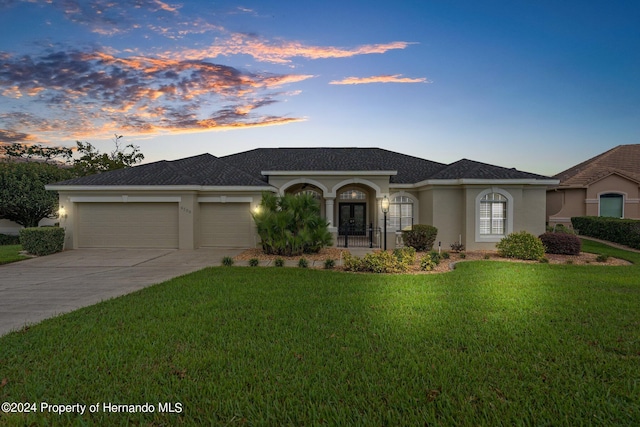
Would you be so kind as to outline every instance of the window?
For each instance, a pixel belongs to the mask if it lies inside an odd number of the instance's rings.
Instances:
[[[604,217],[608,217],[623,218],[623,195],[610,193],[600,195],[600,216]]]
[[[389,208],[389,225],[390,229],[399,231],[413,226],[413,200],[406,196],[396,196],[391,201]]]
[[[479,227],[480,235],[502,235],[506,234],[507,208],[507,198],[501,194],[497,193],[488,193],[480,201],[480,212]]]
[[[364,192],[360,191],[361,190],[351,189],[353,190],[348,190],[341,193],[340,196],[340,200],[365,200],[366,196]]]
[[[318,200],[321,200],[322,198],[320,192],[314,189],[303,189],[294,194],[298,195],[302,194],[311,195],[314,199]]]

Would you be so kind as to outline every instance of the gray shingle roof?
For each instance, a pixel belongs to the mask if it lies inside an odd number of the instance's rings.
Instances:
[[[548,177],[532,173],[519,171],[514,168],[511,169],[502,167],[465,159],[452,163],[429,178],[432,179],[548,179]]]
[[[220,158],[228,163],[253,175],[258,176],[263,171],[397,171],[397,175],[391,176],[390,183],[415,183],[426,179],[433,174],[447,166],[444,164],[378,148],[260,148]]]
[[[261,174],[266,171],[397,171],[396,175],[390,176],[390,184],[412,184],[431,179],[549,179],[544,176],[463,159],[448,165],[378,148],[260,148],[219,158],[209,154],[205,154],[173,161],[161,161],[99,174],[77,178],[61,182],[55,185],[100,186],[191,185],[214,186],[256,186],[269,187],[268,177]]]
[[[161,161],[137,166],[73,179],[57,183],[57,185],[110,185],[114,186],[125,185],[159,185],[192,185],[215,186],[270,186],[265,181],[254,177],[232,166],[209,154],[204,154],[174,161]]]

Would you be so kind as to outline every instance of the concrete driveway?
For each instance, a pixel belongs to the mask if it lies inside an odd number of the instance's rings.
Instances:
[[[50,317],[135,291],[160,282],[210,266],[220,265],[222,257],[238,255],[243,249],[208,248],[193,250],[150,249],[84,249],[72,250],[0,266],[0,336],[4,334]]]

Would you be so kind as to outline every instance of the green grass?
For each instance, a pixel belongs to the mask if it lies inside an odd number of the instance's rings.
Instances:
[[[211,268],[65,315],[0,338],[0,402],[155,404],[156,412],[149,414],[98,413],[82,415],[0,414],[0,425],[89,425],[93,424],[186,425],[636,425],[640,424],[640,254],[618,253],[637,263],[626,267],[531,264],[480,261],[459,263],[454,272],[434,275],[372,275],[292,268]],[[158,413],[157,402],[179,402],[184,406],[181,413]],[[616,250],[584,243],[591,251]]]
[[[22,260],[29,258],[19,253],[22,249],[22,245],[0,245],[0,264],[5,264]]]

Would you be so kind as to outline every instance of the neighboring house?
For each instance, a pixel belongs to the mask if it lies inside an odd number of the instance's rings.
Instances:
[[[418,223],[435,225],[438,229],[437,239],[446,250],[451,243],[460,241],[469,249],[491,249],[503,237],[513,231],[526,230],[537,235],[545,231],[545,194],[548,186],[558,184],[557,180],[539,175],[463,159],[448,165],[377,148],[262,148],[218,158],[208,154],[172,161],[162,161],[70,180],[46,186],[60,193],[61,225],[67,229],[65,248],[98,247],[146,247],[190,249],[209,246],[232,247],[254,247],[259,243],[251,213],[260,204],[262,192],[313,194],[320,202],[322,215],[328,220],[333,234],[337,237],[346,223],[361,234],[368,234],[368,227],[384,229],[381,201],[386,196],[391,206],[387,215],[388,247],[394,247],[397,231]]]
[[[567,226],[571,225],[570,218],[576,216],[599,216],[640,219],[640,144],[621,145],[566,170],[553,177],[560,181],[558,186],[550,187],[547,191],[547,217],[550,225],[562,224]]]
[[[18,235],[20,230],[24,227],[10,220],[6,219],[0,219],[0,234],[14,235]],[[53,219],[45,218],[40,221],[39,224],[40,227],[47,226],[52,226],[58,223],[58,219]]]

